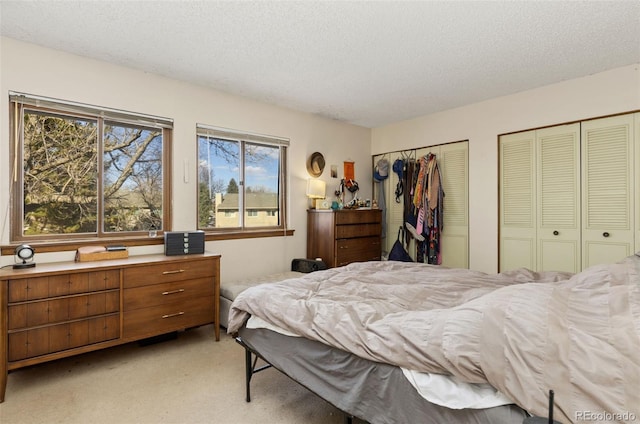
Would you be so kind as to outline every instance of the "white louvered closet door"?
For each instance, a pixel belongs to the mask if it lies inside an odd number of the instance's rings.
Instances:
[[[443,217],[444,224],[441,236],[441,253],[443,266],[459,268],[469,268],[468,191],[468,141],[440,146],[438,158],[444,194]]]
[[[504,271],[524,267],[530,269],[536,269],[536,207],[535,154],[535,131],[525,132],[501,136],[499,142],[500,176],[500,224],[499,271]]]
[[[598,264],[616,262],[633,253],[635,247],[634,236],[635,211],[634,190],[634,114],[618,116],[582,122],[582,154],[583,228],[582,269]]]
[[[581,270],[580,179],[580,125],[577,123],[536,130],[537,174],[537,267],[537,271],[564,271],[576,273]]]

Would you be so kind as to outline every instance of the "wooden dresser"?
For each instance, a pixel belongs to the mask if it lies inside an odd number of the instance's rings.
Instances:
[[[352,262],[375,260],[381,260],[381,210],[377,209],[329,210],[319,210],[308,210],[307,235],[307,258],[321,258],[330,267],[336,267],[346,265]]]
[[[0,328],[3,340],[0,346],[0,402],[4,401],[8,372],[19,368],[193,327],[213,323],[216,341],[220,339],[219,301],[220,255],[206,253],[202,255],[169,256],[161,255],[148,255],[94,262],[73,262],[40,264],[33,268],[14,270],[9,268],[0,270]]]

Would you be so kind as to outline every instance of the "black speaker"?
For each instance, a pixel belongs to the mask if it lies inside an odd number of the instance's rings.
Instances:
[[[203,231],[195,231],[191,232],[165,232],[164,235],[165,255],[169,256],[174,255],[199,254],[204,253],[205,235]]]

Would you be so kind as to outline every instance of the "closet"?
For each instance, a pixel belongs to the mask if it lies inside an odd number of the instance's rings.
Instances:
[[[386,153],[373,156],[373,167],[377,164],[379,160],[385,158],[389,163],[389,176],[381,182],[374,182],[374,198],[378,203],[384,202],[385,236],[382,240],[383,255],[389,252],[397,238],[399,226],[405,226],[403,196],[396,196],[399,178],[392,168],[395,160],[417,160],[430,153],[435,154],[437,161],[444,193],[443,212],[443,223],[440,242],[441,265],[450,267],[463,268],[469,268],[468,192],[468,141],[463,141],[439,145]],[[412,239],[407,249],[411,256],[416,260],[416,252],[415,243]],[[403,187],[405,191],[411,188]]]
[[[638,250],[640,225],[638,217],[640,197],[640,160],[634,158],[639,151],[640,113],[633,113],[499,136],[500,181],[500,230],[499,245],[500,271],[524,267],[537,271],[559,271],[578,272],[593,265],[618,261]]]

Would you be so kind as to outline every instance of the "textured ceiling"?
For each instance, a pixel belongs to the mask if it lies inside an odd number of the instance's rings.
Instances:
[[[471,1],[254,1],[0,1],[0,35],[206,86],[226,92],[367,127],[378,126],[640,62],[640,1],[597,2],[593,1]]]

